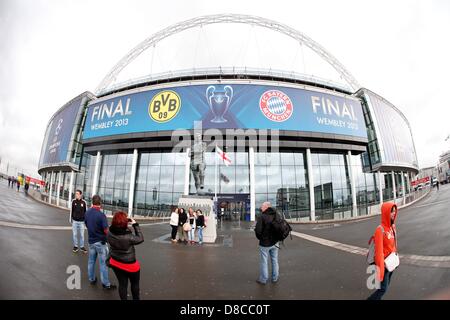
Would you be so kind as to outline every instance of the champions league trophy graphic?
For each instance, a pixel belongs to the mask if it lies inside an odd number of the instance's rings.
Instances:
[[[224,123],[228,121],[222,117],[227,111],[231,102],[233,95],[233,91],[232,87],[228,85],[224,86],[223,91],[216,90],[216,87],[211,85],[206,90],[206,94],[207,102],[214,116],[211,122],[216,123]]]
[[[196,190],[196,194],[199,195],[203,193],[204,184],[205,172],[206,165],[204,159],[204,154],[206,150],[206,143],[202,141],[202,133],[196,133],[195,138],[192,149],[190,155],[191,160],[190,167],[193,174]]]

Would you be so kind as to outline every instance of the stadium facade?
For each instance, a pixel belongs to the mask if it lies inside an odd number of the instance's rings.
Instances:
[[[292,37],[309,45],[339,71],[351,86],[345,87],[295,74],[263,70],[214,68],[171,73],[112,86],[110,82],[131,58],[155,42],[155,38],[149,38],[120,61],[102,83],[96,93],[85,92],[71,100],[56,112],[49,122],[43,143],[38,172],[47,183],[43,193],[50,203],[67,207],[76,189],[82,189],[88,202],[94,193],[103,197],[105,211],[123,210],[133,215],[166,216],[181,196],[196,193],[190,165],[194,138],[199,131],[206,144],[204,194],[213,197],[217,191],[217,206],[234,219],[253,220],[262,202],[268,200],[290,219],[302,221],[336,220],[378,213],[381,202],[391,200],[403,205],[415,198],[409,183],[418,172],[417,156],[409,123],[399,109],[378,94],[359,86],[341,64],[315,42],[298,32],[275,22],[248,16],[218,15],[197,18],[163,30],[156,36],[196,24],[216,23],[233,19],[238,23],[255,23],[289,31]],[[217,162],[216,145],[225,151],[232,163]]]

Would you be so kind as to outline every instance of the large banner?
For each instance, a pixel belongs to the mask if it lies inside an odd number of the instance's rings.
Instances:
[[[381,142],[383,150],[381,150],[382,162],[387,165],[404,165],[413,166],[418,168],[418,164],[416,152],[411,131],[409,125],[399,112],[389,103],[377,95],[369,91],[366,91],[372,105],[374,113],[378,126],[377,137]]]
[[[44,165],[60,163],[68,161],[68,157],[69,147],[76,119],[79,112],[82,100],[82,96],[72,101],[55,115],[54,116],[48,125],[41,151],[41,154],[39,164],[40,167]]]
[[[172,87],[126,94],[110,99],[94,102],[90,105],[85,126],[83,139],[87,139],[121,134],[183,129],[194,129],[194,121],[202,121],[202,128],[273,129],[319,132],[367,138],[366,128],[360,101],[353,97],[297,88],[276,86],[249,84],[231,84],[192,85]]]

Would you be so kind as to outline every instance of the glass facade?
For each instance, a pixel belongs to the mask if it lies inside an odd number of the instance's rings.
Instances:
[[[185,155],[180,153],[144,152],[140,152],[139,154],[135,185],[134,212],[139,215],[148,216],[158,216],[169,213],[171,205],[177,203],[184,190]]]
[[[363,155],[353,155],[349,157],[347,153],[334,151],[326,152],[311,151],[311,161],[316,220],[343,219],[354,217],[351,172],[354,172],[357,213],[357,217],[372,213],[370,208],[380,203],[380,184],[382,189],[383,201],[389,201],[394,199],[392,173],[368,173],[363,170]],[[299,221],[310,221],[310,191],[306,159],[306,151],[296,150],[273,153],[256,152],[254,165],[255,179],[255,196],[256,214],[259,214],[259,208],[264,201],[270,201],[275,208],[287,218]],[[169,215],[171,205],[176,205],[184,191],[186,163],[186,154],[161,151],[151,151],[139,150],[137,162],[133,206],[133,214],[143,216],[160,217]],[[97,193],[102,197],[105,213],[111,213],[119,210],[128,212],[133,155],[133,150],[117,153],[105,153],[101,155],[97,188]],[[232,164],[228,166],[218,159],[217,190],[220,208],[230,211],[241,211],[241,219],[248,219],[250,211],[250,166],[248,152],[226,152]],[[84,153],[80,170],[74,176],[73,194],[77,189],[82,190],[86,201],[91,204],[96,157]],[[216,156],[214,152],[205,152],[206,166],[204,192],[208,195],[215,195],[215,170]],[[402,198],[404,193],[408,194],[412,191],[407,182],[409,173],[403,172],[405,191],[402,187],[402,173],[394,172],[396,199]],[[50,183],[51,172],[45,172],[42,177],[46,182],[45,192],[53,191],[51,203],[56,204],[59,171],[53,173],[53,183]],[[65,206],[69,198],[70,172],[62,172],[60,191],[60,205]],[[195,193],[194,178],[189,169],[189,194]]]

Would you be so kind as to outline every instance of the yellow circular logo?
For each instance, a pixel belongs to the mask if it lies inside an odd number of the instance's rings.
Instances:
[[[149,114],[154,121],[161,123],[167,122],[173,119],[178,113],[181,107],[181,101],[180,97],[177,93],[173,91],[167,90],[168,91],[163,91],[155,95],[150,102],[148,110]]]

